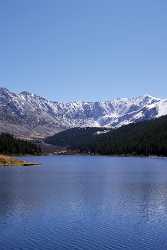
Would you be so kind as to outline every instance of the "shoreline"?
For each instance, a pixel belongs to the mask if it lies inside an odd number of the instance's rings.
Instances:
[[[167,158],[167,156],[150,155],[146,156],[148,155],[113,155],[97,154],[75,153],[63,153],[65,154],[61,153],[43,153],[45,154],[35,155],[31,155],[17,156],[20,157],[24,157],[31,156],[36,157],[55,156],[88,156],[92,157],[94,156],[101,157],[99,156],[104,157],[118,157],[129,158],[127,157],[132,158],[136,158],[134,157],[139,158]]]
[[[18,159],[12,156],[0,154],[0,167],[5,167],[12,166],[10,167],[23,166],[36,166],[41,164],[38,163],[25,161],[25,160]]]

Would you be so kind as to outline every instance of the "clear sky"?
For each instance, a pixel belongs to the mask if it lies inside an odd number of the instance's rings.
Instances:
[[[146,94],[167,98],[167,0],[0,0],[0,85],[9,88],[14,91],[18,91],[27,90],[54,100],[64,101],[75,100],[107,100],[117,97],[128,97]]]

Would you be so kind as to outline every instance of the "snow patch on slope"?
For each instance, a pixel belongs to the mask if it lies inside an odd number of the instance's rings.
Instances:
[[[167,100],[163,100],[161,101],[156,105],[157,109],[158,112],[157,117],[161,117],[162,116],[167,115]]]

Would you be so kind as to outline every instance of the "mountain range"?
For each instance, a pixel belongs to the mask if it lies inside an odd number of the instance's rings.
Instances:
[[[66,129],[77,127],[98,127],[117,128],[127,124],[134,123],[145,120],[149,120],[166,115],[167,113],[167,99],[161,99],[147,95],[130,98],[120,98],[109,101],[98,101],[94,102],[78,101],[64,102],[52,101],[34,94],[24,91],[20,93],[14,93],[5,88],[0,88],[0,132],[5,132],[13,134],[20,137],[41,138],[55,134]]]

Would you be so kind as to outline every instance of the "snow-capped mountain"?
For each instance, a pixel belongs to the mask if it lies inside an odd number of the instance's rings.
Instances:
[[[167,100],[163,100],[148,95],[131,98],[132,99],[124,98],[101,102],[95,102],[75,101],[67,103],[50,101],[44,98],[25,91],[18,94],[11,92],[5,88],[0,88],[0,132],[9,132],[18,136],[35,137],[42,137],[53,134],[62,130],[73,127],[119,127],[131,123],[156,118],[167,114]]]

